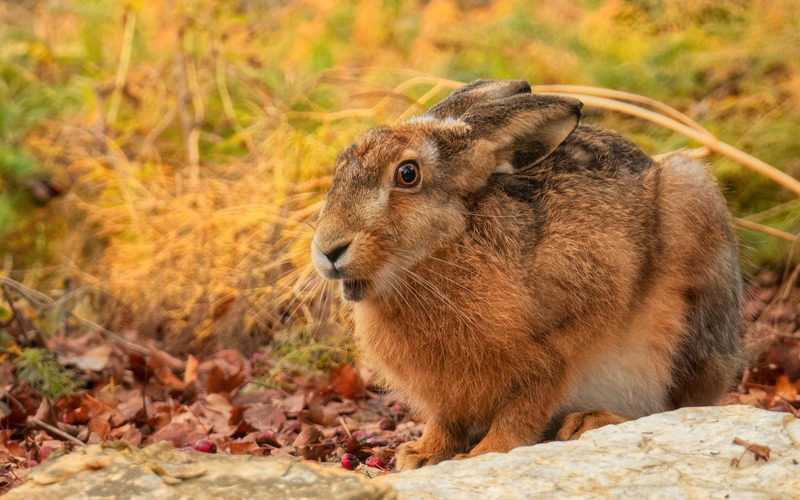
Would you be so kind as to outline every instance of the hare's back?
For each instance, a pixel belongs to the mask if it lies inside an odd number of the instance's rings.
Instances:
[[[536,170],[546,170],[554,174],[562,173],[605,177],[610,178],[631,181],[645,173],[653,167],[655,162],[631,141],[617,133],[612,131],[588,125],[580,125],[543,163],[541,167],[535,166]]]

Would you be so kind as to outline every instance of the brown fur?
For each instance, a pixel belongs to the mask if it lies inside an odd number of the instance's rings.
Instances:
[[[493,82],[480,81],[473,96],[469,87],[432,109],[431,115],[396,126],[375,128],[340,154],[312,246],[312,259],[323,277],[345,280],[345,296],[352,298],[357,346],[390,387],[402,392],[428,422],[421,440],[401,448],[397,465],[404,469],[537,443],[547,428],[565,420],[560,437],[574,437],[591,428],[689,404],[713,404],[731,382],[740,360],[739,312],[741,288],[735,239],[725,202],[707,168],[677,153],[656,164],[627,140],[611,132],[577,124],[579,103],[571,99],[532,95],[520,82],[504,83],[491,92]],[[415,160],[423,180],[414,188],[395,187],[396,166]]]

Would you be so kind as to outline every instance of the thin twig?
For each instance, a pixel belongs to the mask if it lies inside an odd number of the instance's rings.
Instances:
[[[119,335],[111,331],[92,321],[77,315],[71,311],[67,311],[69,315],[82,323],[98,330],[105,336],[111,340],[125,347],[131,351],[144,356],[150,356],[151,352],[148,348],[139,345],[131,342],[125,339]]]
[[[42,307],[46,306],[50,307],[60,304],[65,298],[60,299],[56,301],[45,295],[8,278],[0,278],[0,287],[4,296],[11,306],[13,314],[17,317],[21,317],[15,309],[6,290],[6,286],[13,287],[20,294],[28,300],[33,296],[36,300],[38,306]],[[122,345],[131,351],[141,355],[150,356],[150,350],[129,341],[117,334],[92,321],[77,315],[71,311],[67,311],[69,315],[84,324],[100,331],[104,336],[117,343]],[[43,347],[45,345],[44,340],[38,330],[32,329],[38,337],[38,339]],[[25,326],[21,323],[19,323],[22,329]]]
[[[353,437],[343,418],[342,419],[341,415],[337,417],[343,429],[350,439]]]
[[[63,438],[79,446],[84,447],[86,446],[86,444],[73,436],[51,425],[44,422],[38,418],[34,416],[30,416],[26,419],[32,424],[45,430],[49,433]]]
[[[14,318],[17,322],[20,329],[20,333],[26,340],[29,332],[33,332],[33,340],[37,346],[43,347],[46,345],[40,331],[32,327],[28,328],[24,319],[23,315],[19,313],[14,304],[14,302],[7,290],[5,282],[8,279],[4,279],[0,288],[3,296],[8,303]]]

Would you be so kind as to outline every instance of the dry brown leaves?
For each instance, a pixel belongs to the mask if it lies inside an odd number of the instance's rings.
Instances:
[[[774,411],[791,413],[800,418],[800,348],[800,288],[797,281],[800,272],[784,277],[773,271],[764,270],[751,282],[744,306],[745,317],[750,328],[748,340],[753,351],[759,354],[745,373],[736,391],[730,393],[725,401],[726,404],[747,404]]]
[[[31,466],[80,445],[121,440],[137,447],[164,440],[179,448],[192,448],[201,440],[210,440],[219,453],[304,457],[308,460],[334,462],[349,452],[363,462],[372,457],[378,457],[386,470],[391,470],[396,446],[419,436],[425,425],[409,417],[403,405],[391,395],[383,394],[371,386],[371,375],[353,365],[341,365],[328,376],[281,372],[278,387],[254,387],[253,380],[275,368],[277,361],[265,350],[248,357],[234,350],[221,351],[208,358],[178,359],[151,342],[146,345],[152,354],[146,359],[112,343],[97,343],[97,336],[75,337],[55,336],[47,345],[87,386],[87,390],[48,401],[16,378],[10,362],[0,364],[0,473],[0,493],[24,480]],[[800,323],[800,289],[795,282],[782,289],[779,276],[766,270],[754,281],[745,307],[757,341],[763,343],[762,356],[747,370],[738,390],[729,394],[726,403],[742,403],[800,416]],[[758,459],[768,459],[769,448],[737,440]]]
[[[236,351],[227,350],[216,353],[208,359],[189,358],[181,361],[149,342],[151,356],[147,360],[114,344],[90,345],[87,339],[54,339],[49,348],[61,354],[61,360],[87,383],[87,390],[48,401],[26,385],[15,380],[7,362],[3,364],[4,402],[10,410],[2,413],[0,438],[0,492],[23,481],[30,468],[51,456],[81,445],[122,440],[135,447],[166,440],[178,448],[194,448],[200,440],[211,440],[218,453],[247,454],[259,456],[299,456],[316,461],[337,461],[347,452],[355,453],[362,461],[378,455],[392,470],[395,447],[419,436],[425,426],[410,418],[394,396],[379,393],[357,367],[341,365],[328,377],[303,375],[298,372],[280,374],[280,387],[273,388],[254,385],[253,380],[276,366],[276,360],[262,352],[248,358]]]

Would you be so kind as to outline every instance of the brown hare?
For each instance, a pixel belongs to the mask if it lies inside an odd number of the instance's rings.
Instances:
[[[528,83],[518,80],[479,80],[461,88],[424,114],[396,125],[376,127],[339,153],[312,244],[312,261],[323,278],[341,281],[344,300],[352,302],[356,340],[365,360],[381,374],[387,386],[401,392],[428,423],[421,439],[398,449],[398,468],[405,469],[537,443],[550,431],[560,439],[572,439],[589,429],[687,405],[711,405],[727,390],[741,364],[740,310],[742,289],[736,240],[724,198],[707,167],[677,152],[657,163],[619,134],[579,123],[581,103],[572,98],[532,94]]]

